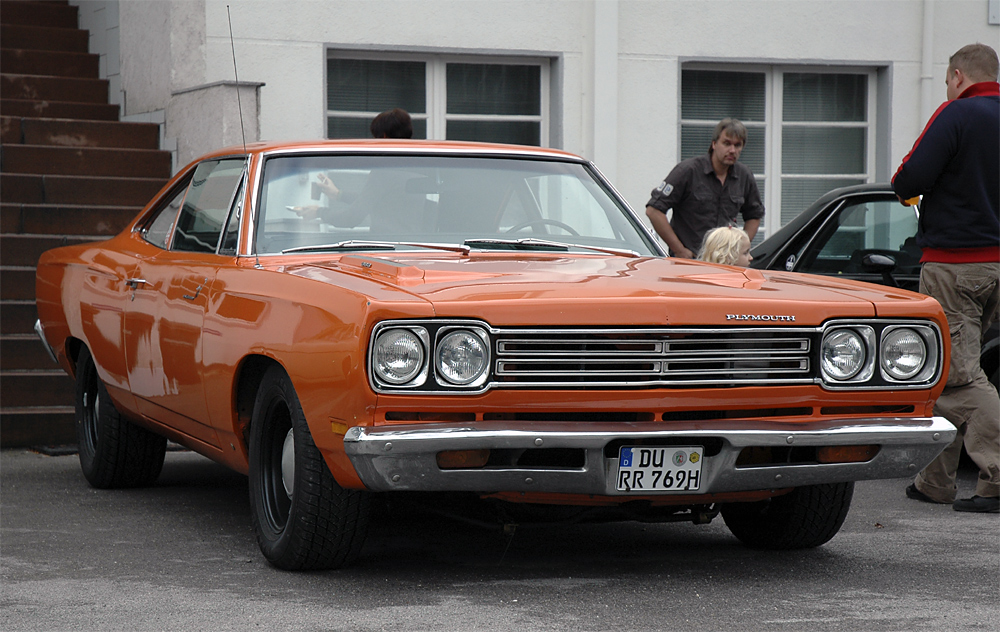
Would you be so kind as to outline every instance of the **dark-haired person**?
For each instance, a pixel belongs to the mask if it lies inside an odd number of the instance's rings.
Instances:
[[[922,196],[916,241],[923,251],[919,291],[939,300],[947,316],[951,339],[951,362],[945,390],[937,401],[933,412],[950,420],[959,430],[954,442],[920,473],[906,491],[907,496],[921,501],[952,504],[957,512],[1000,513],[1000,398],[979,364],[981,334],[997,316],[1000,278],[1000,92],[997,51],[986,45],[975,44],[963,47],[950,58],[946,74],[948,100],[937,109],[892,179],[893,189],[902,201]],[[962,444],[980,471],[974,496],[957,500],[956,475]]]
[[[374,118],[370,126],[370,130],[373,138],[386,138],[407,139],[412,138],[413,134],[412,120],[410,114],[404,110],[399,108],[395,108],[381,113]]]
[[[708,153],[678,163],[657,188],[653,190],[646,207],[646,214],[656,232],[666,243],[672,256],[694,259],[702,244],[704,236],[709,230],[722,226],[735,225],[739,214],[743,216],[743,228],[751,240],[756,234],[765,211],[755,179],[751,170],[738,161],[747,140],[746,126],[737,119],[725,118],[716,125]],[[672,209],[672,217],[668,222],[666,213]]]

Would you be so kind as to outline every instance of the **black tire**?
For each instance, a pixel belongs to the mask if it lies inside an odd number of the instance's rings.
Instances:
[[[81,467],[84,475],[92,486],[103,489],[150,486],[158,477],[162,469],[166,448],[166,439],[126,420],[115,407],[98,375],[96,366],[88,349],[83,348],[77,362],[77,376],[75,421]]]
[[[250,429],[249,466],[249,490],[253,524],[261,552],[272,565],[285,570],[313,570],[339,568],[357,557],[365,540],[370,510],[370,493],[343,489],[337,484],[313,440],[291,382],[281,367],[273,366],[266,371],[256,397]]]
[[[752,548],[779,550],[814,548],[828,542],[840,529],[848,513],[853,495],[854,482],[799,487],[787,494],[759,502],[749,503],[728,503],[721,506],[721,513],[728,528],[741,542]]]

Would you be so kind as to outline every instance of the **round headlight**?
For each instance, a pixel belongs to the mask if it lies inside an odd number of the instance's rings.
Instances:
[[[439,374],[452,384],[461,385],[470,384],[483,375],[487,368],[489,352],[483,339],[471,332],[460,330],[446,334],[438,343],[436,349],[436,367]]]
[[[404,384],[414,379],[421,371],[424,365],[425,352],[423,344],[415,333],[405,329],[392,329],[380,334],[374,345],[373,352],[373,370],[380,379],[390,384],[397,385]]]
[[[907,380],[918,374],[924,367],[927,357],[927,347],[922,337],[914,330],[907,328],[900,328],[893,330],[886,335],[882,343],[881,356],[881,367],[890,378],[897,380]]]
[[[861,336],[853,330],[845,329],[838,329],[826,336],[822,342],[821,357],[824,372],[831,378],[837,380],[847,380],[855,376],[865,366],[866,352],[866,345]]]

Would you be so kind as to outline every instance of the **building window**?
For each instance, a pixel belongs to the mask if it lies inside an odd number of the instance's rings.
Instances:
[[[415,138],[501,142],[540,146],[548,145],[548,61],[539,59],[484,58],[449,56],[429,56],[421,58],[365,55],[364,59],[331,50],[327,65],[327,137],[332,138],[356,138],[369,136],[369,122],[380,112],[396,107],[406,109],[413,118]]]
[[[765,66],[734,70],[691,64],[682,68],[681,91],[681,160],[707,152],[715,124],[723,118],[734,117],[744,121],[748,130],[748,143],[740,159],[755,173],[767,212],[758,241],[787,223],[816,199],[833,188],[875,181],[874,153],[875,71],[866,69],[814,69],[805,67]]]

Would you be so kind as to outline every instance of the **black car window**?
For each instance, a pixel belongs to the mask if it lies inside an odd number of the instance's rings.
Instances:
[[[240,183],[245,161],[241,157],[231,159],[204,161],[196,167],[190,188],[185,198],[174,232],[174,237],[171,244],[171,250],[193,252],[216,252],[223,226],[227,218],[236,188]]]
[[[867,254],[881,254],[890,256],[896,263],[896,272],[903,274],[918,274],[921,252],[914,240],[917,228],[917,218],[912,208],[902,206],[897,200],[882,200],[872,200],[847,204],[823,226],[820,232],[800,256],[796,271],[823,274],[864,274],[863,257]]]

